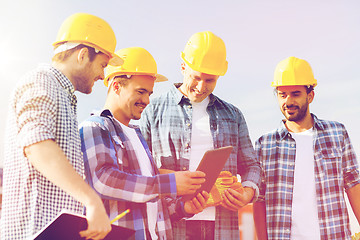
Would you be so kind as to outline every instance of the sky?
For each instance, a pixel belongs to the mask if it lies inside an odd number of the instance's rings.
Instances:
[[[154,57],[158,66],[158,72],[168,77],[168,82],[155,84],[153,97],[167,90],[171,84],[182,81],[180,53],[192,34],[202,31],[211,31],[223,39],[226,45],[229,67],[226,75],[219,78],[214,94],[238,107],[244,114],[253,143],[263,134],[279,126],[282,117],[271,85],[276,64],[290,55],[307,60],[312,67],[318,85],[315,89],[315,98],[309,109],[320,118],[339,121],[346,126],[358,158],[360,153],[360,129],[359,125],[360,113],[360,1],[356,0],[232,0],[184,0],[180,1],[156,0],[132,0],[126,1],[104,0],[66,0],[60,1],[38,0],[0,0],[0,79],[0,108],[3,115],[0,119],[0,167],[3,159],[6,121],[10,93],[23,74],[33,69],[40,63],[49,63],[53,53],[52,44],[55,40],[59,28],[64,19],[76,12],[84,12],[96,15],[104,19],[112,26],[117,38],[117,49],[136,46],[146,48]],[[78,122],[85,120],[93,109],[102,109],[106,95],[106,88],[101,81],[97,81],[90,96],[78,93]]]

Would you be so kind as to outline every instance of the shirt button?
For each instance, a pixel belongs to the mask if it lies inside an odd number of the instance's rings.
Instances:
[[[291,144],[291,147],[295,147],[295,144]]]
[[[190,110],[192,106],[190,105],[188,105],[188,107]]]
[[[185,146],[187,149],[189,147],[189,143],[186,143]]]
[[[189,122],[185,125],[190,126],[191,124]]]
[[[188,169],[185,167],[182,168],[184,171]]]
[[[286,231],[285,229],[286,233],[290,233],[290,229],[286,229]]]

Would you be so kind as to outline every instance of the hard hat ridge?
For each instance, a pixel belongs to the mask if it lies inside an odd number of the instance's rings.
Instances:
[[[166,77],[162,75],[157,73],[157,65],[153,57],[146,49],[139,47],[132,47],[128,48],[125,48],[117,51],[116,54],[120,56],[124,60],[124,64],[120,66],[116,66],[108,65],[106,69],[106,75],[104,81],[105,86],[109,86],[109,81],[116,76],[123,75],[129,75],[127,76],[136,75],[147,75],[155,77],[155,82],[167,81]]]
[[[114,53],[116,45],[116,39],[115,34],[112,29],[110,25],[103,19],[93,15],[85,13],[75,13],[64,20],[58,32],[56,40],[53,44],[55,52],[58,47],[67,42],[83,44],[94,48],[102,52],[110,57],[109,63],[113,65],[120,65],[124,62],[121,58]],[[63,49],[58,49],[57,52],[58,52]]]
[[[314,87],[317,85],[317,81],[314,77],[312,69],[309,63],[305,60],[298,58],[292,56],[280,61],[276,67],[274,74],[274,80],[270,85],[274,87],[283,86],[300,86],[298,85],[306,86],[310,86]]]
[[[186,64],[191,68],[196,71],[214,75],[224,75],[226,72],[228,67],[228,63],[226,59],[226,49],[225,44],[222,39],[217,36],[213,33],[209,31],[202,32],[198,32],[191,36],[186,45],[183,52],[181,52],[181,57]]]

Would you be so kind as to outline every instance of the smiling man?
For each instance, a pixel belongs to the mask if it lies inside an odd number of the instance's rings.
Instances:
[[[142,132],[156,160],[162,171],[180,171],[189,170],[193,171],[197,168],[204,153],[208,150],[230,145],[234,147],[232,152],[223,170],[229,171],[234,175],[240,174],[245,191],[241,193],[232,189],[225,191],[224,200],[222,206],[214,206],[206,208],[203,212],[192,217],[173,223],[175,239],[239,239],[238,209],[257,198],[258,188],[260,184],[260,163],[256,160],[255,153],[249,135],[247,126],[243,115],[238,108],[214,95],[213,92],[217,84],[219,77],[225,75],[228,65],[226,58],[226,47],[222,39],[210,31],[196,33],[189,39],[181,56],[183,61],[181,65],[181,71],[183,75],[183,82],[173,85],[171,90],[152,100],[140,119]]]
[[[356,217],[360,223],[360,177],[355,153],[344,125],[334,121],[321,120],[311,113],[309,107],[315,97],[314,88],[317,84],[309,64],[306,60],[290,57],[277,64],[273,83],[279,106],[285,118],[278,129],[259,138],[256,144],[257,155],[264,169],[265,177],[258,201],[254,205],[254,217],[259,240],[272,239],[310,240],[331,239],[351,240],[351,236],[348,213],[344,196],[344,190],[347,194]]]
[[[82,215],[84,206],[87,210],[88,229],[80,233],[83,237],[102,240],[111,229],[110,222],[100,198],[83,179],[84,171],[77,120],[77,101],[74,91],[90,94],[95,81],[104,79],[104,69],[109,61],[113,64],[122,64],[122,60],[114,54],[116,43],[115,35],[110,25],[102,19],[94,15],[83,13],[77,13],[68,17],[60,27],[54,46],[54,54],[51,65],[43,64],[25,76],[17,85],[10,100],[11,104],[8,122],[4,164],[3,207],[1,221],[1,239],[28,239],[52,220],[64,209]]]
[[[202,211],[208,197],[207,193],[200,194],[192,200],[184,203],[180,202],[176,205],[168,206],[165,197],[174,197],[194,193],[205,180],[203,172],[191,172],[187,171],[160,175],[146,143],[137,126],[130,124],[131,119],[138,120],[144,109],[149,103],[155,82],[166,81],[167,78],[157,73],[156,62],[148,51],[139,47],[120,49],[117,54],[125,60],[124,65],[117,67],[111,66],[107,67],[107,75],[104,82],[108,88],[108,92],[104,108],[101,112],[95,114],[81,124],[80,133],[85,164],[87,180],[102,198],[107,212],[112,219],[128,208],[131,212],[119,220],[115,224],[135,230],[135,239],[172,239],[172,232],[170,220],[170,216],[180,218]]]

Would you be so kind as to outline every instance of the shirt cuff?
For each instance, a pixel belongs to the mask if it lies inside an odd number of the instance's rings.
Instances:
[[[250,181],[244,181],[243,183],[242,181],[242,186],[245,187],[249,187],[253,189],[254,189],[255,193],[253,199],[249,202],[253,203],[256,202],[257,199],[259,195],[259,190],[258,186],[254,183]]]

